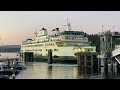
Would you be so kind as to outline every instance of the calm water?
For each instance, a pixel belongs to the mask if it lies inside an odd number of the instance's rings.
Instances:
[[[77,67],[77,64],[56,64],[48,65],[48,63],[40,62],[30,62],[25,65],[27,65],[27,69],[20,72],[21,73],[17,75],[16,78],[17,79],[110,79],[108,78],[112,79],[116,79],[120,78],[120,74],[117,71],[115,66],[113,69],[112,71],[110,67],[109,66],[108,73],[109,74],[105,74],[104,72],[104,68],[102,67],[100,71],[98,70],[94,70],[90,68],[85,68],[81,69]]]

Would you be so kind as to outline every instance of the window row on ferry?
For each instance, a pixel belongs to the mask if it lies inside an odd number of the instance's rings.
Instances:
[[[76,34],[72,33],[68,34],[70,33],[64,33],[60,35],[84,35],[82,33],[80,34]]]
[[[24,47],[36,47],[36,46],[43,46],[43,44],[37,44],[37,45],[26,45],[26,46],[24,46]],[[22,47],[23,47],[23,46]]]
[[[42,49],[35,49],[31,50],[25,50],[25,52],[34,51],[42,51]],[[58,51],[58,49],[50,49],[53,51]],[[47,52],[49,49],[46,49]]]

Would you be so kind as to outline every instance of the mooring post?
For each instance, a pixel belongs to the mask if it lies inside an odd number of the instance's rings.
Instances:
[[[101,71],[101,58],[98,58],[98,73],[102,72]]]
[[[48,64],[52,64],[52,53],[51,49],[49,50],[48,51]]]
[[[113,71],[113,63],[114,63],[112,58],[110,58],[111,68],[112,73]]]
[[[80,58],[79,56],[79,60],[80,68],[82,68],[84,63],[84,55],[83,54],[79,54]]]
[[[88,54],[84,53],[84,67],[87,67],[87,55]]]
[[[117,72],[119,75],[120,71],[120,65],[117,61]]]
[[[90,65],[91,69],[91,73],[93,73],[94,67],[95,67],[94,60],[92,52],[90,55],[91,59],[90,57],[91,61],[90,59],[91,63],[90,61],[91,65],[91,67]]]
[[[108,71],[108,58],[104,58],[104,71],[107,75]]]
[[[82,66],[79,64],[81,64],[80,61],[80,55],[78,54],[77,61],[78,67]]]

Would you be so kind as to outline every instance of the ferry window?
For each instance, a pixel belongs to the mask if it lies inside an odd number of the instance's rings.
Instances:
[[[42,49],[38,50],[41,51],[42,51]]]
[[[54,51],[58,51],[58,49],[54,49]]]

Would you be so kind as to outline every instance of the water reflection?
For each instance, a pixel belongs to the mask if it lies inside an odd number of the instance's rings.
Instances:
[[[52,66],[48,66],[48,79],[52,79]]]
[[[91,77],[91,76],[98,75],[98,69],[89,67],[78,67],[78,70],[79,78],[88,79],[92,78]],[[81,78],[81,76],[82,76],[82,77]]]
[[[56,64],[48,65],[47,63],[39,62],[34,62],[30,63],[25,64],[27,65],[27,69],[23,71],[19,72],[21,73],[17,75],[16,78],[17,79],[113,79],[120,78],[120,69],[118,70],[117,71],[117,67],[112,67],[114,68],[108,67],[108,73],[106,73],[105,74],[104,69],[103,67],[99,68],[92,68],[88,67],[84,68],[85,67],[81,68],[76,65],[78,64]]]

